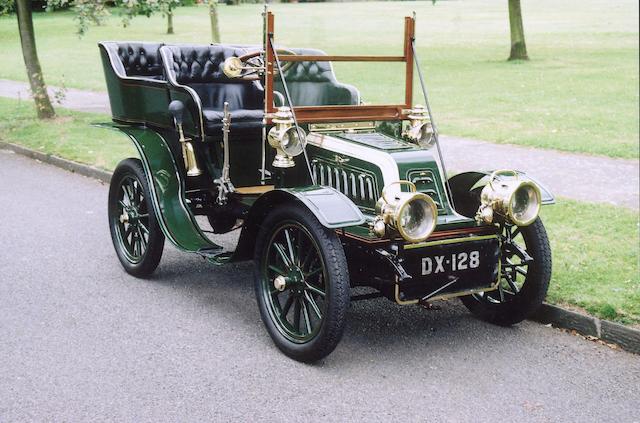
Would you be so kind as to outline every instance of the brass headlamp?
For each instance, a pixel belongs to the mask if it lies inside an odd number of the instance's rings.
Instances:
[[[435,143],[435,134],[430,119],[428,111],[424,106],[417,104],[411,110],[410,108],[408,117],[409,121],[409,126],[404,135],[411,141],[426,149],[431,148]]]
[[[537,185],[530,181],[520,180],[517,172],[510,170],[497,170],[492,173],[488,183],[481,192],[481,204],[475,217],[479,222],[492,223],[496,221],[508,221],[518,226],[526,226],[532,223],[538,216],[541,204],[541,192]]]
[[[268,141],[271,146],[276,149],[276,154],[272,166],[279,168],[289,168],[295,166],[294,157],[302,153],[306,136],[305,132],[294,125],[293,115],[290,108],[285,106],[279,107],[272,120],[275,125],[268,133]]]
[[[376,211],[378,215],[371,224],[372,231],[379,237],[386,235],[387,227],[398,232],[407,242],[420,242],[429,237],[435,228],[437,220],[437,207],[434,201],[426,194],[417,192],[414,183],[407,181],[399,181],[388,185],[383,189],[382,194],[376,205]],[[392,185],[405,185],[409,187],[410,192],[403,192],[399,189],[391,195],[387,192]]]

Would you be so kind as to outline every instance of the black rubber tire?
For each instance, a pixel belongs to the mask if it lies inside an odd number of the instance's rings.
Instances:
[[[277,207],[267,216],[261,225],[255,250],[254,261],[254,273],[255,291],[261,317],[269,334],[278,348],[286,355],[295,360],[308,363],[317,361],[325,357],[335,349],[342,337],[345,328],[347,311],[350,303],[350,282],[344,249],[335,231],[325,228],[309,210],[300,203],[289,203]],[[278,228],[278,225],[286,221],[293,221],[305,227],[313,237],[319,249],[327,274],[326,291],[326,312],[319,330],[313,339],[303,344],[293,342],[288,339],[279,331],[268,310],[268,306],[262,292],[264,282],[261,270],[269,241]]]
[[[152,274],[158,266],[162,256],[165,238],[158,223],[153,206],[150,202],[151,196],[143,166],[139,159],[128,158],[120,162],[116,168],[111,179],[108,200],[108,215],[111,238],[118,258],[126,272],[136,277],[143,278]],[[149,217],[149,231],[147,247],[140,262],[132,262],[124,252],[116,234],[117,229],[118,211],[118,198],[122,183],[127,177],[132,177],[137,180],[144,192],[144,201]]]
[[[540,306],[546,297],[552,270],[552,259],[551,250],[545,228],[539,217],[533,223],[520,229],[526,245],[526,252],[535,260],[528,266],[527,275],[519,292],[505,303],[493,303],[474,295],[461,297],[463,304],[475,315],[485,321],[502,326],[509,326],[520,322],[531,316]]]

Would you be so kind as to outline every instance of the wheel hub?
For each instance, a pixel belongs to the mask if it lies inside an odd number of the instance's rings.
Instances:
[[[273,282],[274,288],[281,292],[286,289],[290,289],[293,293],[301,295],[304,291],[305,281],[303,273],[301,269],[297,267],[288,270],[287,275],[279,275],[275,278]]]
[[[138,211],[137,211],[136,207],[132,206],[131,207],[125,208],[119,218],[120,223],[127,223],[134,224],[138,221],[139,217]]]

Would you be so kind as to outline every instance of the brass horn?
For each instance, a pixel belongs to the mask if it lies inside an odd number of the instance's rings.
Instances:
[[[194,149],[190,138],[185,138],[182,125],[183,121],[184,105],[181,101],[175,100],[169,104],[169,112],[173,115],[174,121],[179,133],[179,140],[181,144],[182,151],[185,167],[187,171],[187,176],[199,176],[202,174],[202,170],[198,166]]]

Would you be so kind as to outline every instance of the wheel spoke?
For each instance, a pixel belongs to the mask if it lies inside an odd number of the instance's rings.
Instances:
[[[301,307],[300,302],[298,298],[295,298],[295,300],[293,316],[294,321],[293,322],[293,326],[295,331],[298,332],[300,331],[300,327]]]
[[[515,283],[515,282],[512,277],[508,274],[506,274],[505,273],[504,278],[507,282],[507,283],[513,291],[513,293],[514,295],[518,293],[519,291],[519,289]]]
[[[133,181],[129,180],[125,186],[126,192],[131,205],[136,205],[135,198],[135,191],[133,185]]]
[[[297,242],[297,246],[298,254],[297,261],[296,265],[301,266],[303,249],[303,241],[304,239],[303,234],[299,229],[296,238]]]
[[[501,284],[499,284],[498,287],[499,294],[500,298],[500,302],[504,303],[505,301],[504,292]]]
[[[307,282],[305,285],[305,289],[306,289],[314,293],[315,293],[323,298],[326,296],[326,292],[312,285]]]
[[[321,267],[319,267],[313,270],[308,273],[305,274],[305,278],[310,278],[313,276],[314,276],[323,270],[323,268]]]
[[[141,248],[143,248],[145,251],[147,246],[147,241],[145,240],[141,229],[139,225],[137,228],[137,230],[139,239],[141,244]],[[141,254],[142,254],[142,250],[141,249]]]
[[[273,245],[276,250],[287,267],[290,268],[292,267],[292,264],[289,259],[285,251],[285,247],[278,243],[274,243]]]
[[[126,239],[131,235],[133,230],[133,226],[131,225],[129,225],[125,230],[123,238]]]
[[[285,229],[284,232],[288,248],[291,264],[294,264],[296,261],[295,254],[292,243],[291,237],[288,229]]]
[[[307,332],[307,334],[311,334],[312,330],[312,328],[309,314],[306,303],[305,303],[302,299],[301,302],[303,314],[305,325]]]
[[[149,235],[149,230],[145,224],[140,221],[138,223],[139,227],[142,231],[148,235]]]
[[[310,249],[310,251],[308,251],[305,257],[300,266],[300,267],[303,271],[308,264],[309,266],[313,264],[313,260],[312,262],[309,262],[310,259],[314,258],[313,249]]]
[[[290,294],[283,308],[281,309],[280,316],[281,319],[285,319],[293,303],[294,297],[292,294]]]
[[[521,259],[523,263],[529,264],[529,263],[533,262],[533,258],[519,245],[515,243],[510,243],[509,247],[512,248],[512,252],[516,255]]]
[[[305,291],[304,296],[306,300],[309,304],[318,318],[318,319],[322,319],[322,314],[314,298],[309,293]]]
[[[276,273],[276,274],[281,275],[286,275],[286,272],[281,269],[278,267],[272,264],[268,266],[268,268]]]

